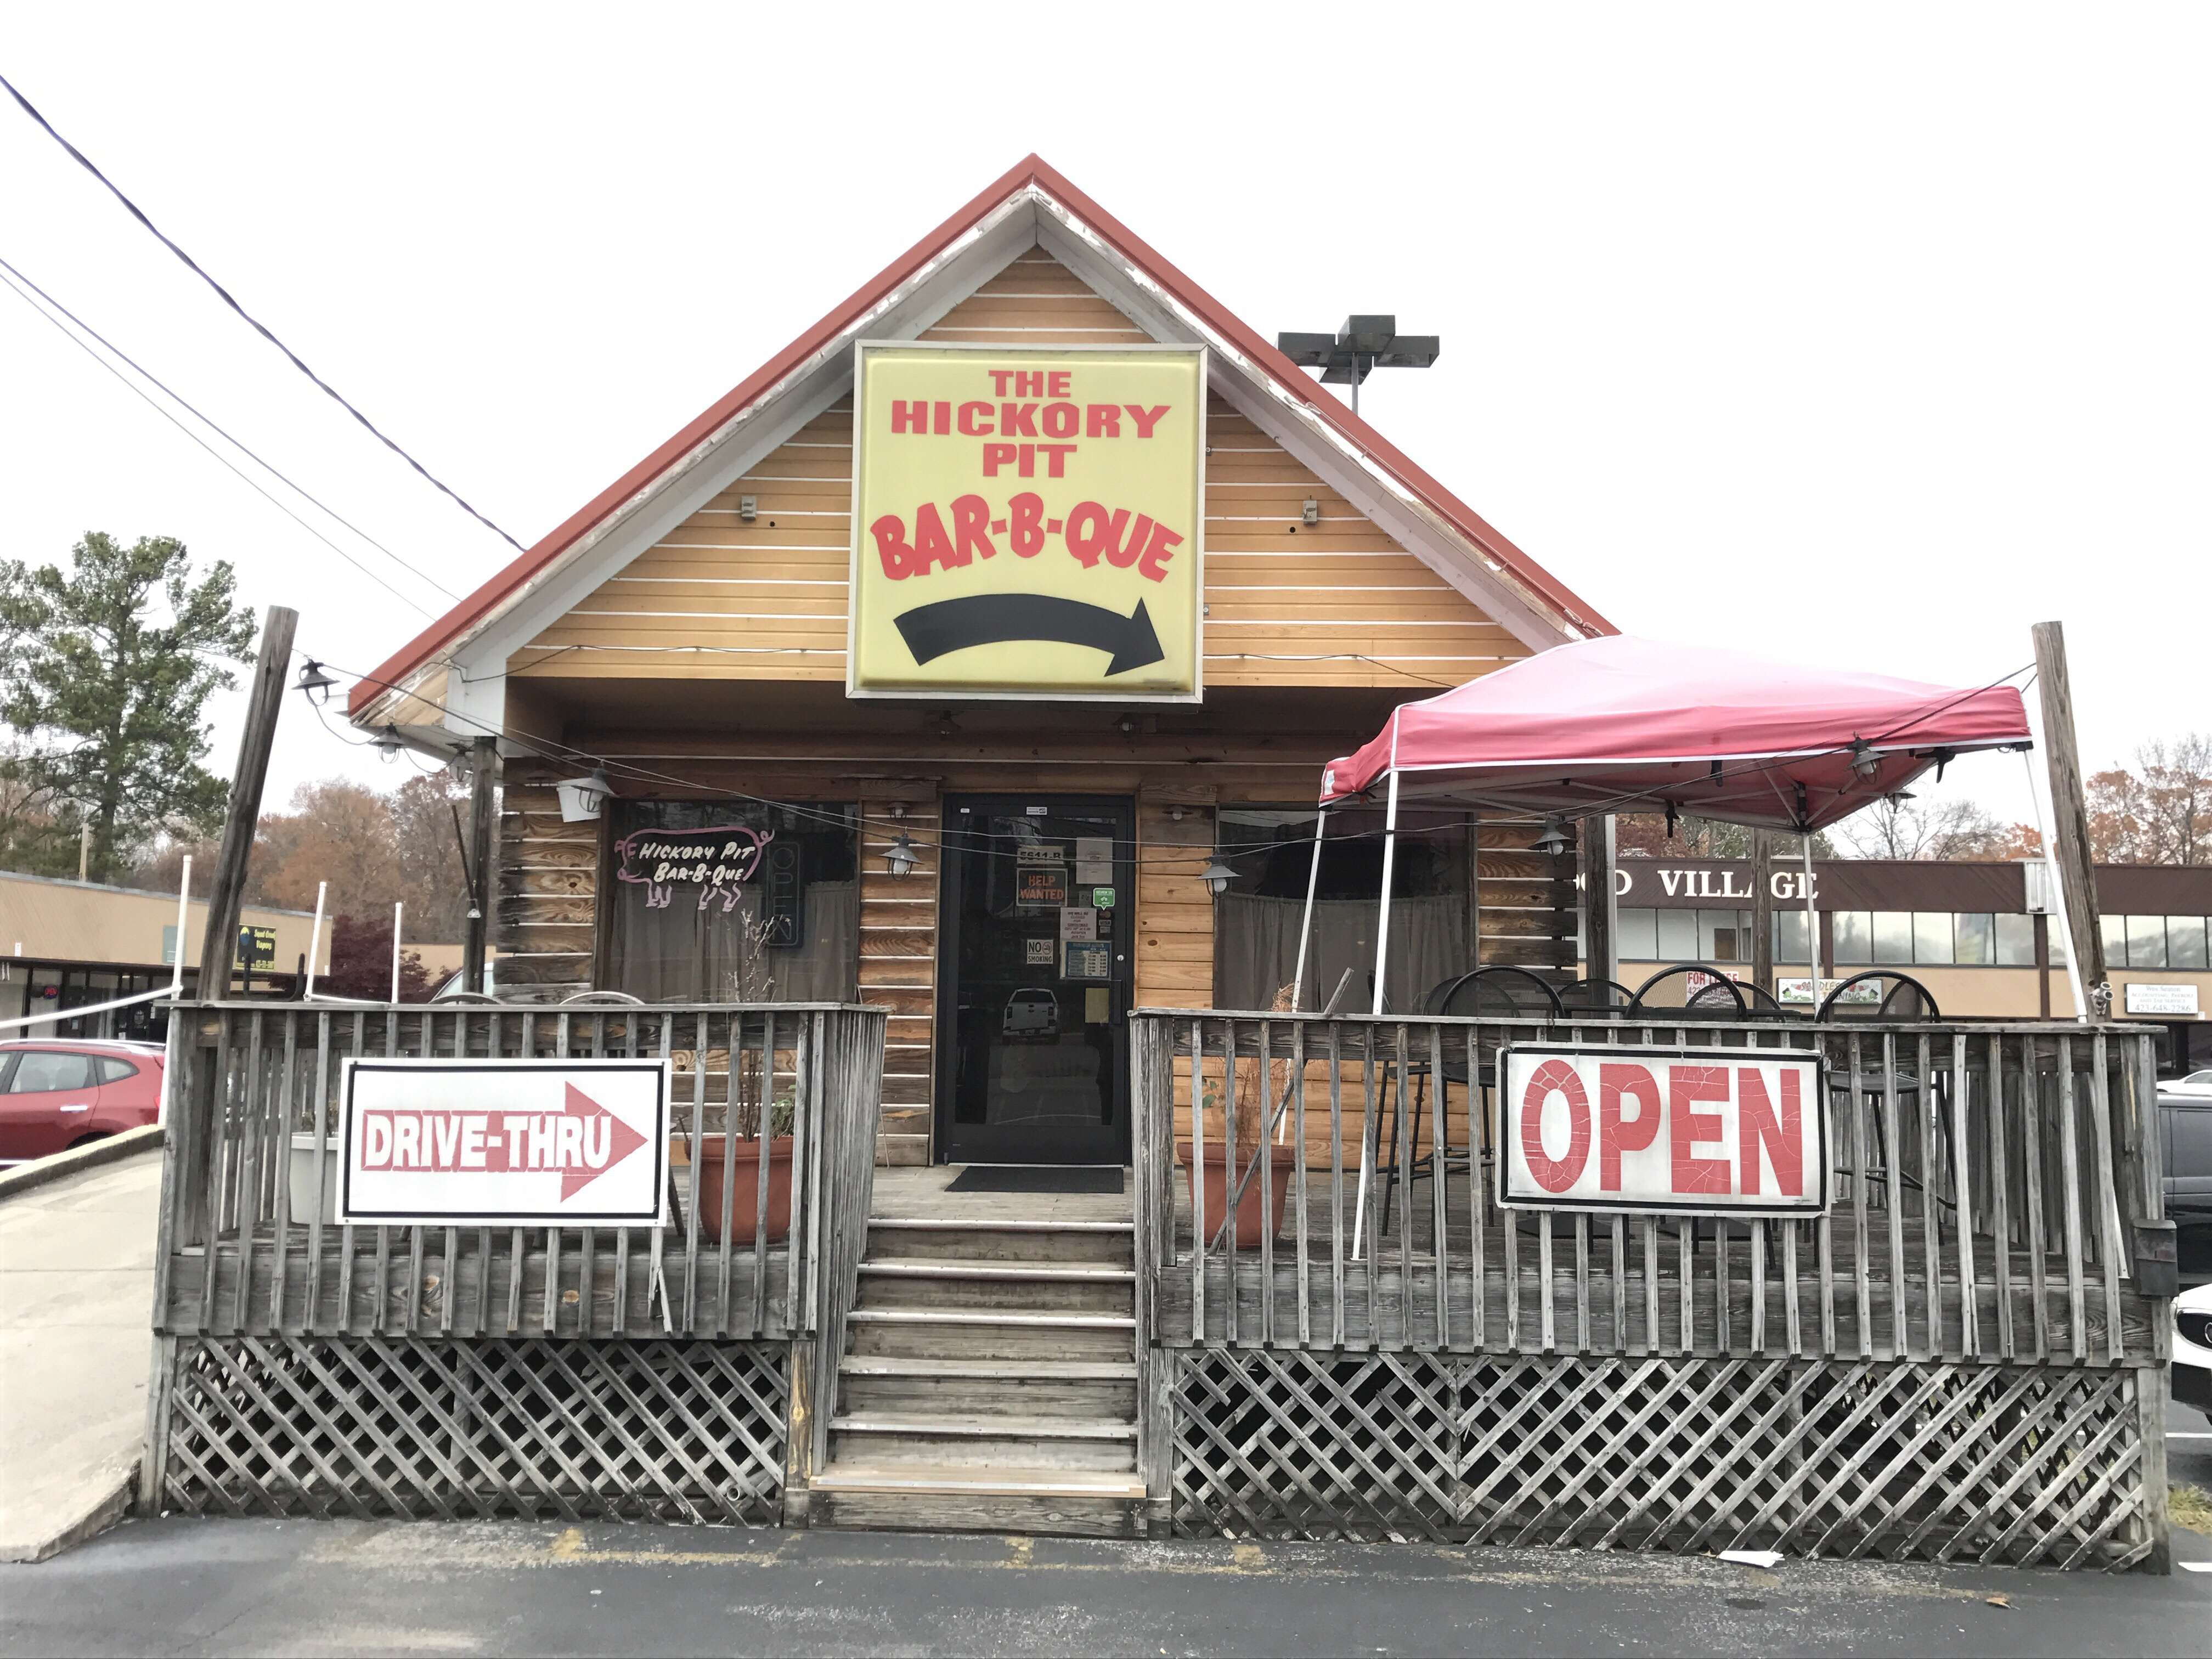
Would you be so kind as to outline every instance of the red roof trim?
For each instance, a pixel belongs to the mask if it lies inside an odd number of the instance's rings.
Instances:
[[[1033,184],[1057,199],[1304,404],[1358,450],[1384,468],[1452,526],[1559,611],[1605,634],[1618,630],[1343,404],[1325,394],[1282,354],[1045,162],[1032,154],[1005,173],[754,373],[353,686],[348,709],[356,714],[484,617],[505,598],[545,569],[604,519],[935,258],[1017,191]]]

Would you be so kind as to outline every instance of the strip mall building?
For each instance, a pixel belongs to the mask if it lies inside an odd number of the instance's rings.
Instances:
[[[497,878],[500,994],[555,1000],[593,988],[659,1000],[859,999],[892,1008],[878,1154],[889,1162],[1126,1162],[1130,1146],[1126,1019],[1132,1007],[1266,1007],[1292,975],[1322,766],[1368,740],[1395,705],[1613,629],[1606,619],[1068,180],[1032,157],[1001,178],[356,687],[351,718],[441,756],[496,733],[506,770]],[[1573,855],[1532,851],[1540,825],[1414,811],[1402,817],[1393,918],[1392,1006],[1479,961],[1568,971],[1577,960]],[[1849,874],[1828,871],[1834,966],[1848,966],[1863,920],[1869,963],[1893,961],[1895,914],[1948,924],[1938,994],[1948,1012],[2063,1012],[2039,921],[2017,963],[2026,896],[2017,869],[1875,866]],[[1748,872],[1677,893],[1666,861],[1624,868],[1623,957],[1747,958],[1733,896]],[[1334,811],[1316,889],[1316,986],[1371,959],[1381,812]],[[2152,914],[2196,918],[2151,975],[2159,984],[2203,980],[2205,898],[2160,896]],[[554,786],[601,766],[614,793],[596,820],[565,817]]]

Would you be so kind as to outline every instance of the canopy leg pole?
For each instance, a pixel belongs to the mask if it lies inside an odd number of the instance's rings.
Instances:
[[[1399,774],[1394,767],[1390,773],[1386,811],[1385,842],[1370,1013],[1377,1018],[1384,1012],[1385,992],[1384,974],[1390,927],[1390,910],[1395,866],[1395,834],[1399,798]],[[1372,1177],[1372,1127],[1363,1121],[1361,1141],[1361,1168],[1356,1200],[1352,1260],[1361,1259],[1364,1213]],[[1376,1037],[1376,1028],[1370,1028],[1368,1039],[1370,1066]]]
[[[1294,974],[1291,1010],[1297,1012],[1302,1006],[1302,994],[1317,889],[1317,878],[1328,809],[1324,805],[1318,813]]]
[[[1802,836],[1802,884],[1808,931],[1811,1017],[1817,1020],[1822,1004],[1819,933],[1814,896],[1812,835],[1808,830]]]
[[[1395,830],[1398,810],[1399,775],[1395,769],[1391,771],[1386,810],[1385,842],[1370,1013],[1379,1017],[1384,1012],[1385,993],[1384,970],[1390,929],[1390,906],[1395,863]]]

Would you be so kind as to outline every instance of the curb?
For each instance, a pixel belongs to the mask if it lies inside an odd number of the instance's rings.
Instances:
[[[79,1515],[52,1534],[30,1542],[13,1539],[0,1543],[0,1562],[31,1564],[46,1560],[91,1539],[122,1521],[129,1513],[138,1476],[140,1462],[135,1456],[126,1468]]]
[[[0,1172],[0,1200],[96,1167],[161,1148],[165,1129],[157,1122],[109,1136],[92,1143]]]

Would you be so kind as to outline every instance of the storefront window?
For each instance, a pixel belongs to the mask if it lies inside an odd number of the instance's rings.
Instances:
[[[2128,942],[2128,966],[2163,969],[2168,965],[2164,915],[2130,915],[2124,918]]]
[[[1680,963],[1698,960],[1698,932],[1695,912],[1682,910],[1661,910],[1656,912],[1657,959],[1666,963]]]
[[[1917,964],[1946,965],[1954,961],[1954,925],[1952,913],[1914,913],[1912,919],[1913,933],[1912,959]]]
[[[1913,960],[1913,915],[1908,912],[1873,912],[1872,916],[1872,961],[1877,964],[1910,964]]]
[[[1218,816],[1216,851],[1236,877],[1216,902],[1215,1006],[1225,1008],[1267,1008],[1292,980],[1314,849],[1315,809],[1255,805],[1222,808]],[[1470,826],[1463,813],[1401,810],[1394,869],[1391,928],[1385,990],[1389,1008],[1413,1010],[1436,985],[1478,966],[1472,891]],[[1324,1003],[1347,968],[1353,971],[1357,1007],[1366,1008],[1374,957],[1383,848],[1382,811],[1356,808],[1329,812],[1315,894],[1315,915],[1306,969],[1306,1006]]]
[[[1999,966],[2033,966],[2035,960],[2033,917],[2027,915],[2001,914],[1994,916],[1995,961]]]
[[[2113,915],[2102,915],[2100,919],[2104,955],[2108,966],[2116,967],[2130,965],[2126,918]]]
[[[1750,939],[1751,913],[1747,911],[1699,910],[1696,912],[1698,921],[1698,959],[1717,963],[1748,962],[1753,955]]]
[[[1650,908],[1621,908],[1618,913],[1618,955],[1622,961],[1654,961],[1657,956],[1656,912]]]
[[[1869,964],[1874,959],[1871,913],[1860,911],[1839,911],[1832,913],[1829,924],[1832,939],[1833,960],[1838,966]]]
[[[759,807],[715,802],[616,802],[613,876],[603,897],[610,949],[608,986],[653,1002],[781,1002],[849,1000],[855,994],[859,919],[855,809],[841,805]]]
[[[1995,960],[1993,917],[1988,915],[1959,914],[1952,918],[1954,939],[1954,961],[1962,965],[1990,965]]]
[[[1776,936],[1775,957],[1778,963],[1805,963],[1808,960],[1807,953],[1807,923],[1802,908],[1778,909],[1775,915]]]
[[[2169,967],[2176,969],[2204,970],[2208,966],[2207,921],[2205,918],[2192,916],[2169,916],[2166,919]]]

